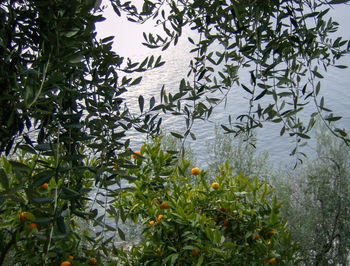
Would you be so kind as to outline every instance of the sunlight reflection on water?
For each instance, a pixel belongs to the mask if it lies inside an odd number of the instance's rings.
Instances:
[[[124,96],[131,107],[132,111],[138,113],[138,95],[142,94],[146,104],[153,95],[158,101],[161,87],[165,84],[165,90],[173,92],[178,89],[180,80],[186,77],[191,56],[189,52],[191,48],[187,40],[187,36],[195,37],[191,31],[185,31],[184,36],[175,47],[171,47],[164,52],[149,49],[141,45],[143,41],[142,32],[162,32],[157,28],[153,28],[150,23],[143,25],[136,25],[114,15],[112,9],[108,8],[106,12],[107,21],[99,23],[97,28],[101,37],[116,35],[114,48],[120,55],[129,56],[135,61],[141,60],[152,53],[156,56],[161,54],[166,63],[162,68],[143,73],[143,79],[140,85],[131,88]],[[248,107],[248,100],[244,98],[245,94],[241,88],[235,87],[230,91],[226,108],[223,103],[215,109],[209,122],[198,122],[194,125],[193,130],[197,137],[196,142],[189,140],[192,148],[195,152],[203,168],[208,160],[207,149],[207,143],[214,140],[214,124],[227,123],[229,113],[234,117],[246,111]],[[348,113],[350,106],[349,70],[330,69],[326,74],[322,84],[321,92],[325,97],[327,105],[332,108],[336,115],[344,116],[338,126],[342,128],[350,128],[350,117]],[[258,152],[265,150],[269,151],[272,160],[276,165],[296,162],[294,158],[290,157],[289,153],[294,149],[293,139],[285,136],[281,137],[279,135],[281,128],[280,124],[265,123],[263,128],[258,130],[257,134],[258,138],[257,147]],[[183,118],[171,116],[166,116],[162,127],[167,131],[179,131],[184,128],[185,122]],[[342,25],[347,25],[349,21],[350,6],[343,6],[332,11],[331,15]],[[138,149],[144,139],[136,132],[130,132],[129,136],[133,143],[133,148]],[[349,39],[350,34],[344,26],[339,29],[339,34]],[[245,83],[250,83],[246,73],[239,77]],[[342,60],[341,64],[350,65],[350,57],[348,56]],[[309,114],[302,116],[303,121],[307,123]],[[311,149],[304,149],[305,152],[311,152]],[[314,144],[313,140],[309,142],[310,146]]]

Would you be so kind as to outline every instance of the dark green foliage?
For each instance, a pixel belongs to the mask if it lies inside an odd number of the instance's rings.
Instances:
[[[105,237],[104,231],[117,231],[112,227],[105,224],[105,214],[97,214],[96,204],[104,207],[106,203],[95,198],[87,209],[92,184],[105,192],[97,191],[96,196],[118,193],[114,189],[104,190],[119,183],[125,174],[125,171],[113,172],[113,166],[116,162],[122,167],[137,167],[125,157],[133,153],[129,147],[130,141],[125,137],[127,131],[133,128],[150,135],[158,134],[160,122],[152,110],[155,105],[154,98],[148,111],[140,107],[140,113],[132,114],[126,105],[123,95],[130,87],[140,83],[141,77],[133,79],[125,75],[134,71],[142,72],[162,65],[161,58],[147,58],[141,63],[136,63],[121,57],[111,50],[113,37],[96,40],[95,23],[105,20],[99,6],[101,1],[22,1],[17,1],[0,1],[0,25],[0,155],[12,156],[13,152],[22,150],[24,153],[12,160],[4,159],[0,171],[2,211],[6,213],[6,219],[1,221],[7,227],[1,230],[0,265],[15,246],[20,249],[14,258],[19,262],[44,265],[58,264],[62,255],[70,249],[77,249],[83,235],[77,233],[76,219],[85,219],[101,226],[102,230],[90,241],[86,241],[92,245],[98,245]],[[23,235],[23,226],[17,223],[20,211],[31,212],[38,216],[39,221],[49,221],[44,229],[40,227],[40,233],[33,239]],[[32,260],[23,255],[27,252],[33,252],[41,254]],[[50,189],[46,192],[37,188],[47,182]],[[92,154],[96,157],[94,161],[87,160]],[[118,228],[119,234],[123,239],[123,233]],[[70,246],[64,243],[70,239]],[[86,246],[83,253],[89,253]],[[28,245],[31,249],[25,250]]]

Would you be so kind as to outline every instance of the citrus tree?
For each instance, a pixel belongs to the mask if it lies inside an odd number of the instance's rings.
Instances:
[[[130,252],[119,251],[119,259],[126,265],[265,265],[269,264],[288,265],[297,263],[296,255],[297,245],[292,240],[286,221],[282,221],[279,215],[281,204],[273,194],[273,189],[267,184],[243,175],[233,175],[233,168],[227,162],[215,176],[207,177],[205,171],[198,168],[189,169],[190,161],[183,161],[178,165],[178,159],[173,158],[173,154],[162,150],[159,139],[152,143],[143,146],[139,157],[134,158],[141,167],[128,171],[135,179],[130,182],[130,192],[125,192],[116,200],[115,207],[123,210],[128,218],[142,225],[143,229],[140,243],[133,246]]]

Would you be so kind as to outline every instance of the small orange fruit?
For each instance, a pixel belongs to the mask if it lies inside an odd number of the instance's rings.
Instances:
[[[140,158],[140,156],[138,156],[142,154],[138,151],[135,151],[133,155],[131,156],[135,159]]]
[[[227,227],[231,226],[230,225],[229,219],[226,218],[223,222],[223,226]]]
[[[38,227],[36,223],[32,223],[28,226],[30,227],[27,227],[27,231],[29,232],[33,231],[31,230],[35,228],[38,229]]]
[[[29,226],[32,228],[36,228],[37,230],[38,226],[36,223],[31,223]]]
[[[255,240],[261,239],[260,238],[260,236],[258,232],[254,237],[254,234],[252,234],[252,238]]]
[[[34,221],[35,220],[35,216],[32,213],[28,212],[21,212],[20,215],[20,219],[23,223],[24,222],[28,220]]]
[[[23,222],[27,220],[25,216],[24,217],[24,212],[21,212],[20,215],[20,220]]]
[[[114,164],[113,169],[115,170],[119,170],[119,168],[120,168],[118,164]]]
[[[73,260],[74,258],[71,254],[70,256],[69,254],[68,259]]]
[[[163,251],[163,249],[158,248],[157,251],[158,254],[161,254]]]
[[[63,261],[61,264],[61,266],[72,266],[72,263],[69,261]]]
[[[165,215],[160,214],[156,219],[157,223],[160,223],[160,220],[165,217],[163,216]]]
[[[153,221],[150,221],[148,225],[150,227],[154,225],[152,224],[156,223],[152,220]]]
[[[219,183],[215,182],[213,183],[212,183],[211,187],[215,190],[219,189],[220,186]]]
[[[89,262],[90,262],[91,265],[97,265],[97,259],[95,258],[90,258]]]
[[[197,256],[199,252],[199,250],[197,249],[192,249],[191,254],[193,256]]]
[[[166,202],[162,202],[160,206],[160,209],[169,209],[170,207]]]
[[[38,188],[43,189],[47,189],[48,188],[48,184],[46,183],[43,184]]]
[[[200,173],[200,169],[198,168],[192,168],[191,173],[193,175],[199,175]]]
[[[273,264],[277,264],[276,258],[272,258],[268,260],[267,263]]]
[[[277,234],[277,231],[274,229],[267,232],[268,235],[273,235]]]

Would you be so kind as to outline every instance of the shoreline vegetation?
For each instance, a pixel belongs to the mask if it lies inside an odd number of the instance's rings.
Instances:
[[[315,148],[316,158],[306,160],[302,166],[293,170],[273,167],[267,152],[256,156],[252,145],[248,143],[225,134],[217,127],[215,133],[215,142],[207,145],[209,165],[206,169],[196,168],[195,154],[187,147],[183,158],[178,154],[173,152],[182,142],[170,135],[149,142],[130,158],[139,167],[126,169],[130,178],[128,183],[120,186],[118,195],[105,188],[96,189],[93,185],[93,176],[85,169],[86,182],[91,186],[86,192],[91,191],[88,197],[92,200],[84,202],[83,213],[108,211],[87,224],[80,218],[72,220],[80,241],[86,241],[85,248],[102,245],[102,249],[114,249],[116,255],[107,262],[96,254],[93,255],[109,265],[134,265],[148,261],[153,265],[171,262],[172,258],[183,257],[185,265],[190,265],[202,256],[202,260],[220,261],[233,262],[231,255],[221,252],[215,255],[215,249],[221,244],[237,251],[240,242],[254,248],[246,232],[253,232],[251,237],[258,245],[260,250],[262,245],[267,245],[268,252],[261,254],[257,250],[246,253],[248,257],[257,256],[254,260],[264,264],[287,264],[314,265],[334,261],[346,265],[348,258],[348,246],[346,225],[349,218],[348,199],[350,154],[349,149],[343,142],[333,136],[319,123],[315,130],[317,144]],[[43,231],[49,221],[41,216],[43,211],[49,207],[52,195],[57,185],[52,178],[48,182],[35,188],[38,192],[41,210],[25,210],[18,221],[26,231],[25,236],[18,244],[43,236]],[[6,175],[12,178],[8,181],[16,183],[16,164],[3,158],[2,156],[0,166],[6,170]],[[33,163],[29,151],[16,152],[17,160],[21,162],[22,172],[25,164],[29,166]],[[261,210],[266,211],[270,208],[275,208],[276,219],[282,219],[279,230],[276,221],[266,214],[256,214]],[[191,232],[192,237],[178,244],[185,249],[173,246],[180,236],[175,233]],[[8,255],[4,265],[15,264],[13,249]],[[243,198],[246,203],[253,199],[257,199],[248,206],[236,206]],[[92,167],[97,162],[97,158],[92,157],[84,164]],[[266,236],[272,229],[276,238],[272,248],[271,238]],[[114,166],[109,179],[117,172],[125,169]],[[38,160],[50,162],[50,156],[44,155]],[[285,237],[291,241],[283,252],[279,248],[287,243]],[[246,214],[240,223],[238,219],[240,211]],[[94,243],[93,239],[100,236],[101,244]],[[265,195],[263,199],[256,198],[258,194]],[[238,261],[246,260],[234,254]],[[84,260],[75,254],[75,260]],[[236,244],[234,248],[229,245],[230,241]],[[234,187],[224,189],[224,184]],[[179,231],[169,232],[179,226]],[[206,231],[198,233],[199,227]],[[253,225],[243,225],[252,221]],[[234,238],[240,236],[244,238],[240,240]],[[330,244],[329,250],[323,248]],[[208,231],[211,225],[214,231]],[[286,259],[287,249],[290,255]],[[164,225],[160,222],[164,217]],[[204,233],[204,239],[199,238]],[[14,209],[11,213],[19,212]],[[212,219],[214,223],[207,221]],[[110,229],[108,234],[106,227]]]

